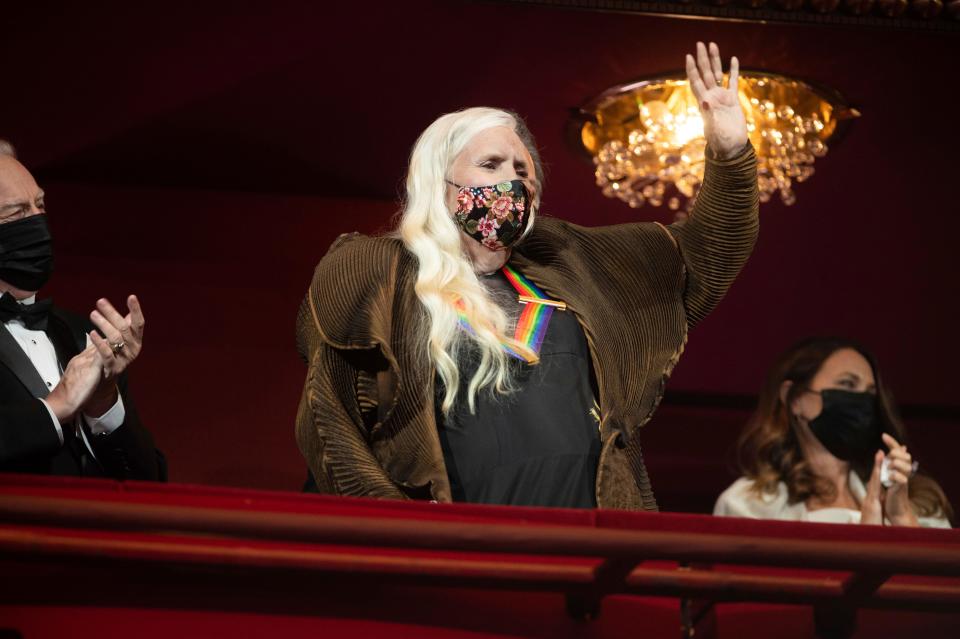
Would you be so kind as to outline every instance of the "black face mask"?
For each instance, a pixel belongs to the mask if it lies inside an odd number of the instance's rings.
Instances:
[[[830,453],[839,459],[846,461],[859,461],[869,459],[882,446],[881,431],[876,415],[877,396],[873,394],[830,389],[821,391],[822,410],[819,416],[809,422],[811,431]]]
[[[45,214],[37,214],[17,221],[0,224],[0,279],[20,289],[27,291],[37,291],[48,281],[53,269],[53,257],[51,239]]]

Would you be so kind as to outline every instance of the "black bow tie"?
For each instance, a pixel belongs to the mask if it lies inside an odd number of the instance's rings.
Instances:
[[[5,323],[14,319],[20,320],[29,329],[42,331],[46,329],[50,309],[52,305],[52,300],[48,298],[31,304],[20,304],[10,293],[4,293],[0,298],[0,321]]]

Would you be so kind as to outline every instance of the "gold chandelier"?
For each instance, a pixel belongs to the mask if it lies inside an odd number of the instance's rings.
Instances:
[[[677,75],[643,80],[615,87],[603,93],[581,109],[580,142],[593,158],[597,185],[607,197],[618,198],[635,209],[646,204],[661,206],[664,202],[681,217],[691,211],[703,177],[705,142],[699,109],[685,76]],[[836,92],[781,75],[755,71],[745,71],[740,74],[739,99],[746,115],[749,137],[758,154],[758,178],[761,202],[766,202],[777,192],[785,205],[796,203],[794,186],[813,176],[815,160],[828,152],[827,141],[843,128],[844,122],[860,116],[856,109],[850,108]]]

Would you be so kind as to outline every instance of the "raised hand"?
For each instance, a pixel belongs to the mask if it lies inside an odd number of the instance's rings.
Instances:
[[[738,98],[739,63],[736,57],[731,57],[729,82],[727,87],[723,87],[723,71],[718,46],[712,41],[709,45],[709,53],[704,43],[698,41],[696,57],[687,53],[686,60],[686,71],[691,88],[697,100],[704,123],[704,134],[709,148],[721,158],[733,157],[748,141],[746,120]]]

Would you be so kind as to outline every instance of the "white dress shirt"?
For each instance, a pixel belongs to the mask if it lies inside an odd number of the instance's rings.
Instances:
[[[804,502],[789,504],[787,485],[783,482],[779,482],[776,493],[767,493],[759,494],[753,489],[754,481],[746,477],[741,477],[722,493],[715,503],[714,515],[769,519],[831,523],[859,524],[861,519],[861,511],[845,508],[828,508],[809,510]],[[861,503],[866,495],[866,488],[857,473],[851,470],[848,479],[849,488],[857,503]],[[917,517],[920,527],[951,528],[949,521],[945,517]]]
[[[54,345],[44,331],[28,329],[18,318],[3,323],[24,351],[49,389],[55,388],[61,379],[61,371]],[[121,425],[125,418],[125,409],[121,398],[118,393],[117,401],[107,412],[98,417],[92,417],[83,413],[82,418],[92,435],[99,436],[111,433]],[[52,424],[55,429],[62,444],[64,440],[62,426],[47,402],[40,399],[49,412]],[[67,425],[78,430],[88,450],[95,456],[83,428],[78,428],[79,422],[72,422]],[[33,304],[36,296],[31,296],[23,300],[19,300],[21,304]],[[87,346],[91,343],[87,336]]]

